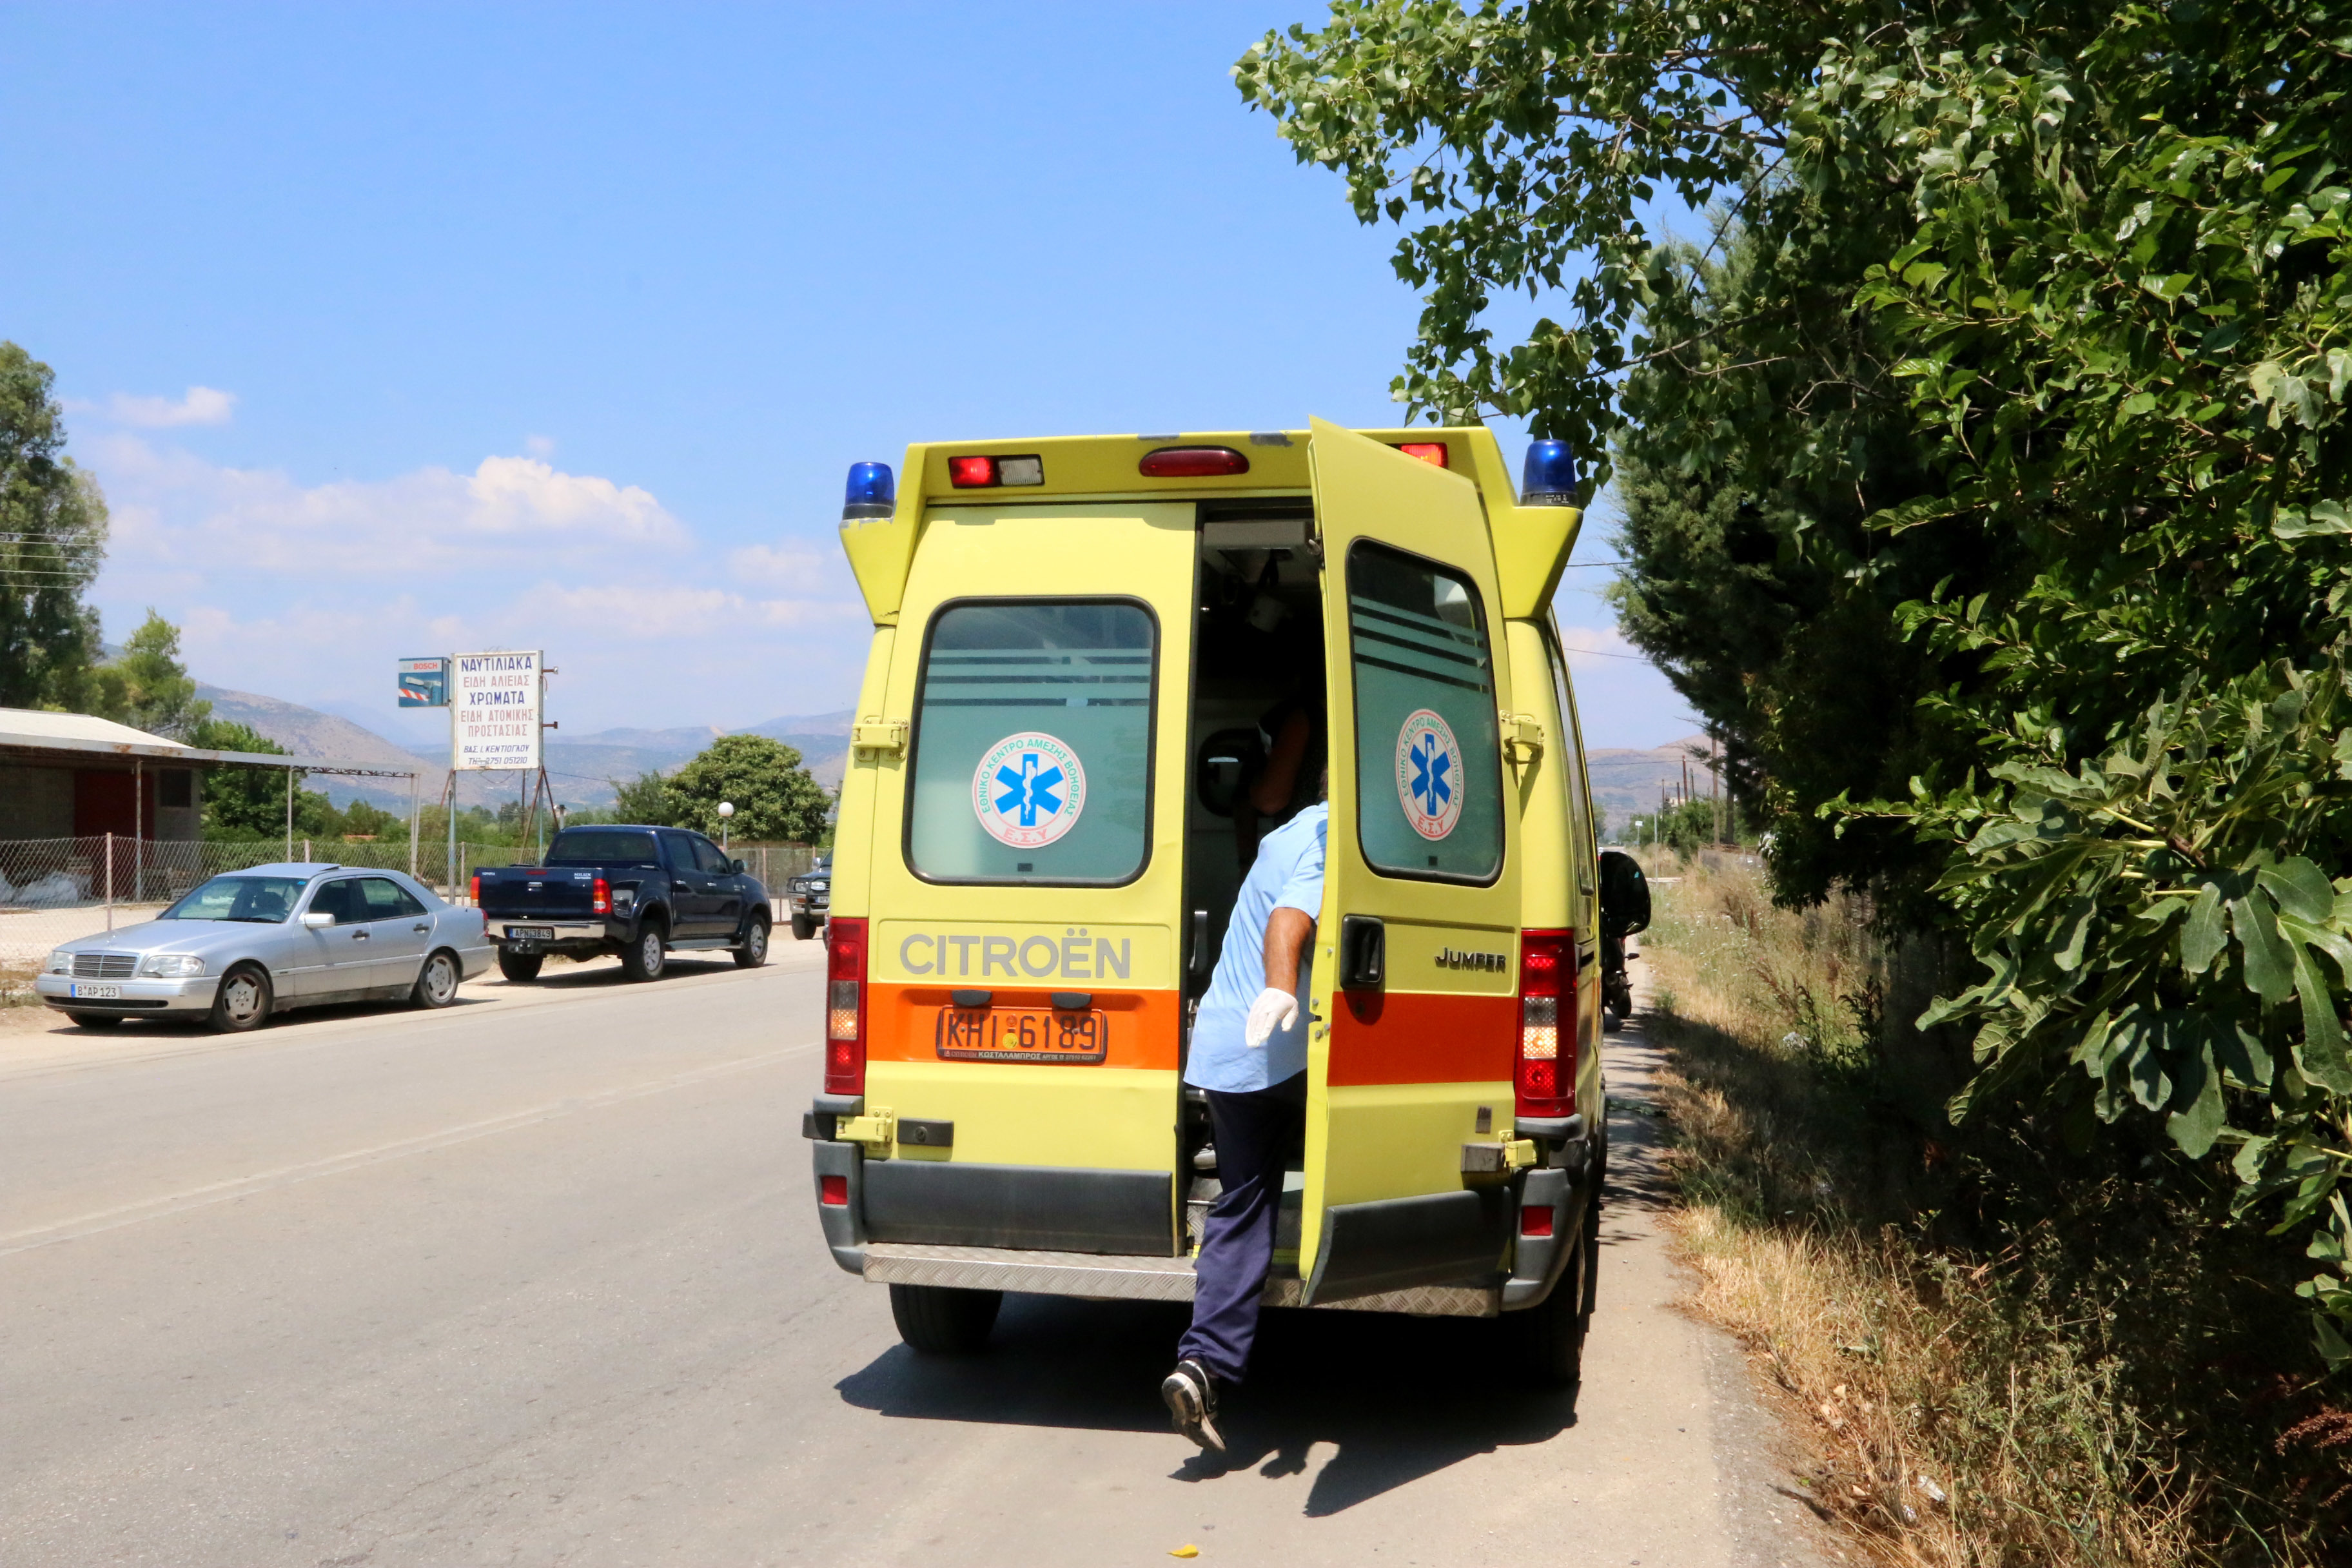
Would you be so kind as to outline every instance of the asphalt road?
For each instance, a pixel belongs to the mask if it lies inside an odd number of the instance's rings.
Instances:
[[[1274,1313],[1254,1379],[1227,1409],[1233,1462],[1213,1466],[1166,1430],[1155,1391],[1182,1318],[1170,1308],[1012,1298],[986,1357],[929,1363],[898,1344],[884,1291],[838,1272],[819,1243],[798,1120],[817,1083],[818,953],[786,942],[763,972],[686,962],[658,984],[629,986],[605,965],[522,988],[478,982],[446,1014],[336,1009],[229,1040],[157,1028],[85,1037],[20,1019],[0,1035],[0,1565],[551,1563],[1143,1564],[1192,1544],[1203,1563],[1453,1564],[1527,1558],[1685,1567],[1813,1562],[1804,1515],[1736,1350],[1670,1310],[1676,1285],[1658,1232],[1639,1029],[1612,1038],[1617,1167],[1584,1388],[1573,1396],[1521,1393],[1491,1324]]]

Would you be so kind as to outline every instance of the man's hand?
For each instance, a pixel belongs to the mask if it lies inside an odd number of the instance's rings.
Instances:
[[[1271,911],[1265,938],[1265,987],[1253,1003],[1244,1026],[1244,1044],[1253,1048],[1262,1048],[1276,1029],[1288,1029],[1297,1023],[1298,1004],[1297,994],[1302,953],[1314,937],[1316,921],[1298,909],[1279,905]]]
[[[1297,1016],[1297,1000],[1290,992],[1269,987],[1262,991],[1251,1005],[1244,1027],[1244,1042],[1250,1048],[1262,1048],[1276,1030],[1286,1030],[1296,1024]]]

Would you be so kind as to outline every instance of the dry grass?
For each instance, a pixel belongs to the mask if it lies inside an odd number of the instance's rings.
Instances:
[[[2063,1203],[2009,1205],[1998,1225],[1963,1225],[1953,1213],[1983,1204],[1984,1163],[1961,1151],[1935,1111],[1959,1068],[1948,1042],[1925,1041],[1904,1027],[1936,985],[1930,952],[1889,950],[1869,934],[1867,908],[1850,900],[1804,913],[1772,909],[1755,873],[1690,867],[1682,884],[1658,890],[1659,920],[1643,947],[1653,990],[1653,1028],[1675,1063],[1664,1086],[1685,1205],[1676,1226],[1700,1282],[1691,1306],[1739,1336],[1812,1438],[1816,1501],[1865,1551],[1888,1563],[1981,1567],[2328,1563],[2331,1522],[2309,1467],[2284,1463],[2295,1426],[2272,1440],[2210,1407],[2228,1388],[2230,1302],[2215,1300],[2232,1266],[2194,1220],[2195,1195],[2151,1196],[2164,1178],[2121,1184],[2100,1178]],[[2352,1435],[2352,1418],[2307,1403],[2308,1448]],[[2239,1378],[2249,1409],[2273,1384]],[[2163,1358],[2186,1360],[2173,1390]]]

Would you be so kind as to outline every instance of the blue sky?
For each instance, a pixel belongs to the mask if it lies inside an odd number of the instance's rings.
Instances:
[[[1356,225],[1337,175],[1298,166],[1265,116],[1244,111],[1228,68],[1255,37],[1319,8],[1268,0],[1257,5],[786,7],[0,5],[12,147],[8,221],[0,225],[0,331],[55,367],[78,458],[98,473],[115,511],[114,546],[95,595],[118,638],[152,605],[179,624],[199,678],[342,711],[385,733],[429,742],[442,721],[392,707],[393,659],[465,647],[545,647],[565,730],[752,722],[848,705],[863,649],[863,619],[834,537],[845,465],[951,437],[1395,421],[1386,388],[1414,331],[1415,300],[1389,269],[1393,234]],[[1591,745],[1656,745],[1695,728],[1664,679],[1628,653],[1580,568],[1560,599]],[[1593,520],[1575,558],[1607,560],[1606,519]]]

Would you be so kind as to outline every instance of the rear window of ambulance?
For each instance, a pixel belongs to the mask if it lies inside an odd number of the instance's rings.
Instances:
[[[1002,601],[950,605],[935,616],[926,645],[916,710],[906,847],[909,868],[927,880],[1117,884],[1139,876],[1147,858],[1157,625],[1147,608],[1129,601]]]

